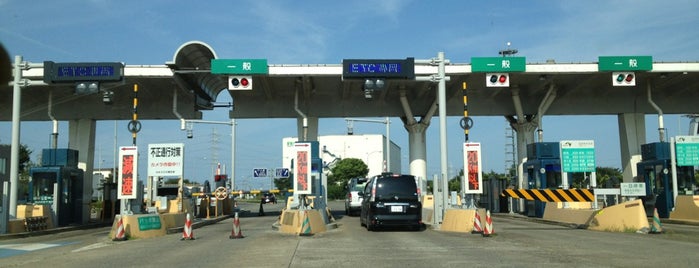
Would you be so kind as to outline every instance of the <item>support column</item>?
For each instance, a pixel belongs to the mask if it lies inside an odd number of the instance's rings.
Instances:
[[[646,142],[645,133],[645,116],[641,113],[626,113],[624,114],[619,114],[618,119],[620,143],[622,171],[623,177],[623,182],[633,182],[635,177],[637,176],[636,164],[641,160],[641,145]]]
[[[404,124],[405,129],[408,131],[409,147],[409,160],[410,174],[419,178],[423,182],[427,180],[426,161],[427,154],[426,153],[426,131],[429,125],[429,124],[416,122],[412,124]]]
[[[88,222],[90,214],[89,206],[91,201],[93,176],[94,156],[96,125],[96,121],[92,119],[82,119],[78,120],[73,120],[69,121],[69,141],[68,145],[69,149],[78,150],[78,168],[82,169],[84,172],[82,187],[83,191],[82,198],[80,202],[82,217],[81,221],[83,224]]]
[[[297,117],[297,125],[298,141],[318,141],[318,117],[307,117],[307,125],[304,130],[304,118],[300,117]]]
[[[527,157],[527,144],[534,143],[534,132],[537,128],[537,124],[529,119],[524,119],[518,120],[513,117],[505,117],[510,123],[511,128],[516,131],[517,145],[517,164],[519,164],[523,159]]]

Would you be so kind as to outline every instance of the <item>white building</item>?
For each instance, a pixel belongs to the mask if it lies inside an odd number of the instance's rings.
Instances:
[[[369,170],[368,177],[381,174],[385,170],[396,173],[401,173],[401,148],[392,142],[390,144],[390,154],[387,154],[386,147],[386,139],[384,135],[374,134],[368,134],[364,135],[338,135],[318,136],[320,154],[324,164],[324,174],[327,174],[336,162],[342,159],[351,158],[356,158],[364,161],[367,165]],[[283,160],[282,167],[287,168],[291,168],[291,164],[294,157],[294,145],[298,138],[294,137],[288,137],[282,139],[282,148]],[[385,158],[390,155],[390,162]]]

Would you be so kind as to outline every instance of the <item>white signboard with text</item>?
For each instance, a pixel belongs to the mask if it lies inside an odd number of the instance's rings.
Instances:
[[[184,155],[184,143],[173,143],[171,144],[149,144],[148,151],[148,176],[156,176],[160,177],[167,176],[183,177]]]

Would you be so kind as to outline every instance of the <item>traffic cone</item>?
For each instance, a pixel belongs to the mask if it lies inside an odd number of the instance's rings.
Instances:
[[[240,223],[238,215],[238,212],[235,212],[235,214],[233,222],[233,227],[230,237],[229,235],[229,239],[235,239],[244,238],[240,227]]]
[[[314,234],[311,231],[311,226],[310,221],[308,216],[307,211],[304,211],[304,217],[299,235],[304,236],[309,236]]]
[[[125,232],[123,224],[123,221],[121,216],[117,216],[119,217],[117,224],[117,227],[113,241],[125,241],[126,239]]]
[[[475,213],[474,222],[474,227],[472,231],[472,233],[482,233],[483,231],[481,225],[481,221],[480,216],[478,211],[476,209]]]
[[[181,239],[182,240],[193,240],[195,239],[193,233],[192,225],[189,212],[188,214],[187,212],[186,220],[185,224],[183,228],[183,235]]]
[[[658,234],[663,232],[663,231],[659,217],[657,210],[657,208],[654,208],[654,212],[652,221],[650,233]]]
[[[486,220],[485,227],[483,232],[483,236],[485,237],[489,237],[490,235],[494,233],[491,216],[489,210],[486,210]]]

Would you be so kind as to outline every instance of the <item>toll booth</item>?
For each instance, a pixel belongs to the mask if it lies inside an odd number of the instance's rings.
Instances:
[[[654,212],[654,208],[657,208],[659,218],[669,218],[670,212],[674,209],[673,184],[671,171],[672,167],[671,164],[670,143],[666,142],[655,142],[641,145],[642,160],[637,164],[638,180],[646,183],[646,196],[642,198],[647,216],[652,217]],[[677,166],[677,183],[678,195],[693,195],[692,186],[694,179],[694,167],[688,166]]]
[[[523,188],[530,189],[555,189],[562,185],[561,174],[560,147],[559,142],[540,142],[527,144],[527,157],[528,161],[524,163],[524,172],[526,173],[527,185]],[[538,200],[532,201],[523,200],[525,203],[525,215],[533,217],[543,217],[545,207],[546,203]]]
[[[42,153],[42,165],[38,167],[33,167],[30,169],[29,196],[28,202],[35,204],[48,205],[52,207],[56,220],[57,226],[64,226],[81,223],[82,217],[83,187],[84,171],[77,167],[78,151],[70,149],[44,149]]]

